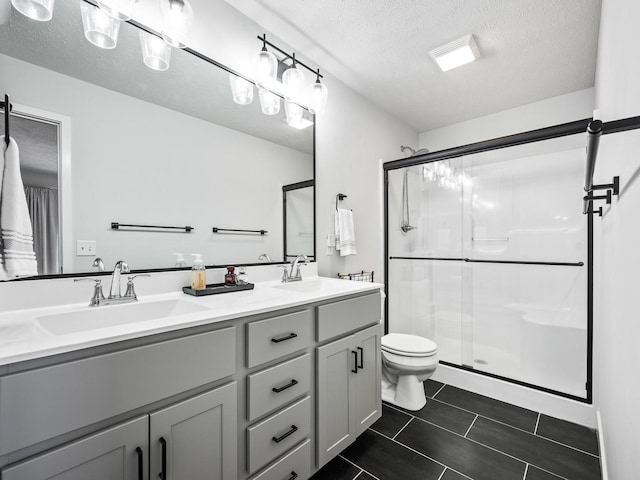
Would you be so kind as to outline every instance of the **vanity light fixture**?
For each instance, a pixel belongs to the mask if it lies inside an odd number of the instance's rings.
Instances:
[[[98,0],[97,2],[99,7],[109,15],[117,20],[124,21],[131,19],[134,6],[137,0]]]
[[[229,76],[230,83],[233,99],[236,104],[243,105],[248,105],[252,103],[253,99],[253,84],[249,81],[237,75],[230,73]]]
[[[169,67],[171,52],[172,48],[161,38],[143,30],[139,30],[139,36],[144,64],[151,69],[159,71],[166,71]]]
[[[429,52],[430,56],[437,62],[442,71],[447,71],[472,62],[481,56],[473,35],[469,34],[434,49]]]
[[[301,130],[313,125],[313,114],[299,105],[286,99],[283,105],[285,105],[286,123],[292,127]]]
[[[262,112],[266,115],[274,115],[280,112],[280,96],[264,88],[259,87],[259,96],[261,107]]]
[[[264,88],[272,88],[277,76],[278,66],[278,61],[275,55],[267,50],[266,34],[264,34],[262,39],[263,41],[263,46],[257,57],[255,67],[255,81],[258,86]]]
[[[190,4],[187,0],[161,0],[160,5],[163,26],[162,29],[162,35],[165,41],[173,47],[180,48],[186,48],[189,42],[194,20],[193,10]]]
[[[52,17],[55,0],[11,0],[11,3],[15,9],[23,15],[31,19],[38,21],[49,21]]]
[[[85,2],[82,2],[80,6],[83,25],[86,39],[93,44],[101,48],[108,49],[112,49],[116,47],[120,25],[120,21],[112,17],[99,8]]]

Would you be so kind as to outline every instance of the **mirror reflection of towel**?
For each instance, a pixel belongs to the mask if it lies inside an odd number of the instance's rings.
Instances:
[[[10,279],[23,276],[37,275],[37,264],[33,246],[33,234],[20,169],[18,146],[14,140],[10,138],[10,143],[7,147],[3,135],[0,139],[3,149],[4,156],[0,159],[0,279]]]
[[[355,255],[357,252],[355,242],[355,234],[353,218],[353,213],[351,210],[343,209],[338,209],[335,216],[336,250],[340,251],[340,256]]]

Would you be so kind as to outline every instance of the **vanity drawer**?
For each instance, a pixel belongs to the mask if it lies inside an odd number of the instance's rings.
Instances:
[[[312,314],[310,310],[303,311],[253,322],[247,324],[247,367],[251,368],[305,348],[310,344],[311,321]]]
[[[253,473],[284,453],[309,435],[310,430],[311,404],[310,397],[307,396],[289,407],[247,429],[247,445],[248,449],[247,460],[247,466],[249,473]]]
[[[138,347],[2,377],[0,381],[0,456],[4,454],[112,417],[231,375],[235,372],[236,328],[230,327],[219,330]]]
[[[310,474],[311,450],[311,441],[308,439],[288,454],[260,473],[250,479],[253,480],[286,480],[296,478],[301,480],[309,478]]]
[[[381,316],[381,300],[380,291],[370,294],[345,300],[323,305],[317,306],[317,341],[320,342],[357,330],[361,329],[372,324],[380,322]]]
[[[247,376],[247,418],[251,421],[282,406],[300,396],[310,391],[311,357],[308,353],[302,356],[256,373]]]

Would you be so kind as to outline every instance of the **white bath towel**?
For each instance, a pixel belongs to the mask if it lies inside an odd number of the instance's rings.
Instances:
[[[343,209],[338,209],[336,213],[335,220],[336,250],[340,250],[340,256],[356,255],[357,253],[355,242],[355,232],[353,218],[353,214],[351,210]]]
[[[0,279],[10,279],[25,276],[37,275],[37,263],[33,245],[33,232],[20,171],[19,154],[18,147],[14,139],[10,139],[10,143],[7,148],[3,135],[0,139],[3,150],[0,183]]]

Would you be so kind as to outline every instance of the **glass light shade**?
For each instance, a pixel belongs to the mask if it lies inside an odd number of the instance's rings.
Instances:
[[[300,69],[295,66],[292,67],[284,71],[282,78],[282,82],[284,85],[284,94],[287,99],[289,99],[300,102],[302,98],[304,87],[304,74],[301,69]]]
[[[101,48],[108,49],[112,49],[116,46],[121,22],[110,16],[102,10],[85,2],[81,2],[81,8],[82,20],[86,39],[93,44]]]
[[[153,70],[164,71],[169,68],[171,52],[171,48],[163,39],[142,30],[139,30],[139,36],[143,58],[145,65]]]
[[[277,95],[260,87],[259,92],[259,96],[262,112],[267,115],[274,115],[280,112],[280,97]]]
[[[229,77],[232,94],[233,99],[235,103],[242,105],[247,105],[252,103],[253,99],[253,84],[243,78],[236,75],[230,73]]]
[[[295,103],[285,100],[284,105],[285,112],[287,124],[294,127],[298,128],[302,122],[303,116],[303,108]]]
[[[259,87],[270,88],[273,86],[277,75],[277,67],[278,63],[275,55],[265,49],[260,51],[256,60],[255,73],[255,80]]]
[[[135,0],[98,0],[98,6],[109,15],[114,18],[121,21],[125,21],[131,19]]]
[[[49,21],[52,17],[55,0],[11,0],[11,3],[15,9],[23,15],[34,20],[41,21]]]
[[[161,0],[160,6],[163,24],[162,35],[166,42],[173,47],[180,48],[185,48],[190,42],[190,37],[193,25],[194,17],[193,10],[190,4],[187,0]]]
[[[324,112],[327,103],[328,91],[326,87],[319,80],[309,85],[308,90],[308,102],[309,110],[316,115]]]

